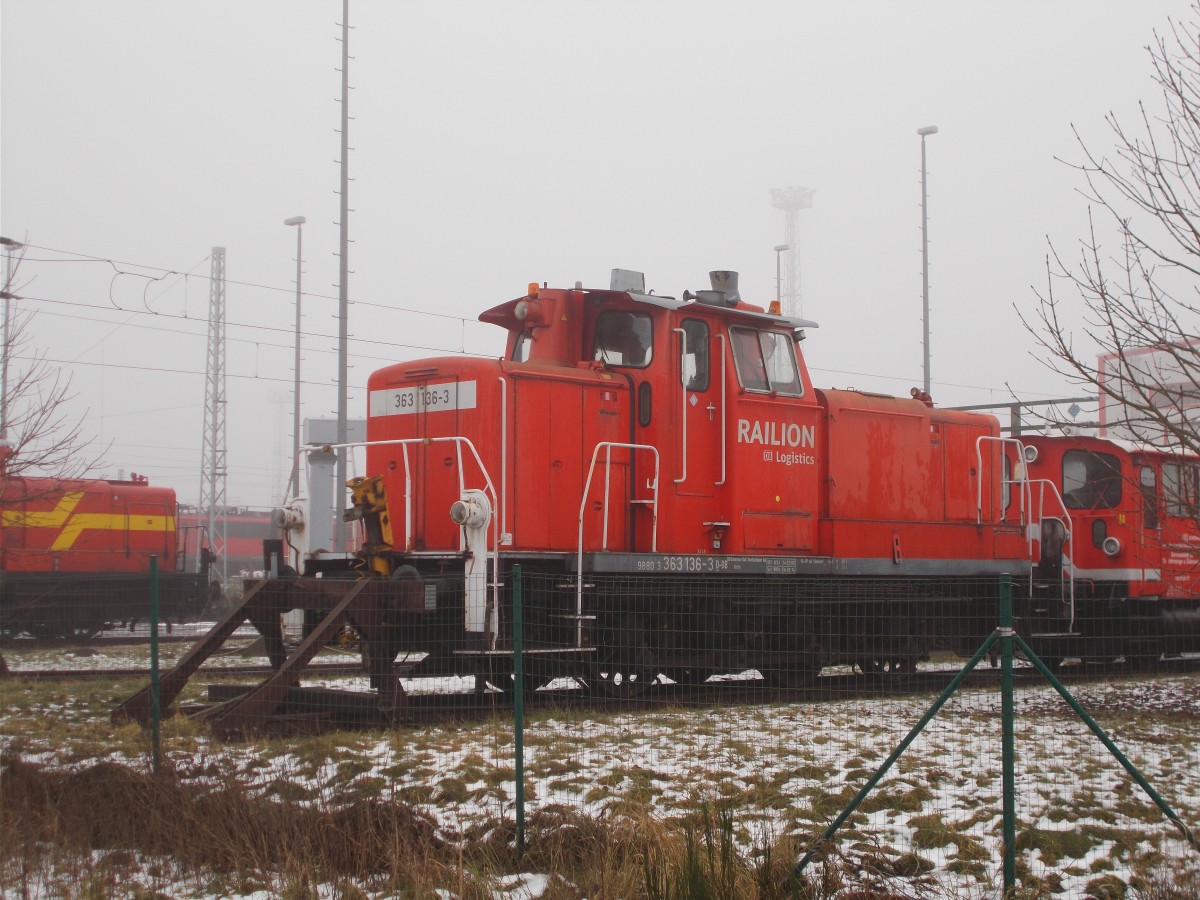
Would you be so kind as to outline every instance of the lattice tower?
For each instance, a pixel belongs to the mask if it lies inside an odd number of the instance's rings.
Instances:
[[[226,414],[227,406],[226,383],[225,248],[215,247],[212,251],[208,337],[199,509],[204,519],[208,546],[217,557],[217,570],[223,585],[228,575],[226,558],[227,448]]]

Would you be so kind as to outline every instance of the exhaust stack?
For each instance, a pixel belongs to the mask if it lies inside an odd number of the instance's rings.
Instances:
[[[718,270],[709,272],[710,283],[713,290],[723,292],[725,304],[729,306],[736,306],[741,299],[738,289],[738,272],[729,270]]]

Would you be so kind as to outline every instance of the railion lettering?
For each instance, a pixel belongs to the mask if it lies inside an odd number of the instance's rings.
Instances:
[[[739,443],[756,444],[775,447],[797,448],[802,447],[815,448],[815,425],[801,425],[796,423],[739,419],[737,427],[737,439]]]

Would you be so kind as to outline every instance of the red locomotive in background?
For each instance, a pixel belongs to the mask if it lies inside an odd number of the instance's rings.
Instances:
[[[94,634],[109,623],[130,623],[148,618],[150,606],[150,557],[157,557],[161,618],[165,621],[192,621],[200,615],[208,598],[207,572],[186,572],[177,525],[175,491],[151,486],[145,477],[133,475],[127,480],[67,480],[9,474],[0,458],[0,631],[7,635],[25,633],[41,637]]]
[[[279,537],[278,529],[272,524],[272,510],[240,507],[223,507],[218,522],[218,533],[224,531],[221,556],[230,577],[247,575],[263,568],[263,541]],[[188,558],[195,559],[205,546],[208,517],[194,506],[180,505],[177,520],[182,548]]]
[[[675,298],[647,293],[640,274],[615,270],[610,290],[538,287],[479,316],[509,332],[503,359],[444,357],[397,363],[369,377],[367,478],[354,480],[352,517],[363,521],[364,546],[351,564],[363,572],[402,581],[387,617],[386,655],[406,649],[426,653],[416,673],[492,672],[509,638],[511,565],[552,576],[553,591],[527,611],[525,631],[536,681],[567,673],[596,687],[623,692],[662,675],[685,682],[754,668],[776,683],[808,682],[827,664],[852,663],[867,671],[910,670],[938,646],[968,653],[995,627],[998,576],[1013,574],[1023,630],[1053,656],[1152,656],[1200,645],[1196,576],[1200,555],[1195,525],[1175,513],[1167,483],[1195,485],[1196,461],[1146,451],[1097,465],[1111,450],[1072,438],[1004,439],[994,416],[937,408],[916,390],[910,398],[814,387],[800,350],[811,323],[748,304],[738,294],[736,272],[711,272],[711,289]],[[300,573],[335,575],[347,562],[306,548],[300,504],[279,512]],[[1084,499],[1097,489],[1111,504]]]
[[[1041,651],[1052,659],[1076,656],[1106,658],[1124,656],[1136,661],[1156,660],[1162,654],[1200,651],[1200,526],[1200,459],[1158,448],[1078,434],[1026,435],[1010,443],[1010,463],[1025,494],[1015,494],[1009,510],[1029,509],[1037,528],[1026,618],[1033,634],[1040,634]]]

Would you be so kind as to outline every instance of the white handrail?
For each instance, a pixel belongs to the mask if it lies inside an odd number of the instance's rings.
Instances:
[[[507,419],[507,380],[502,376],[498,376],[501,389],[501,411],[500,432],[501,472],[498,509],[500,521],[499,534],[499,543],[504,542],[508,534],[507,527],[507,446],[508,442]],[[498,571],[495,576],[499,578]]]
[[[1043,552],[1041,534],[1042,522],[1051,519],[1062,522],[1065,530],[1064,551],[1067,562],[1066,568],[1068,587],[1069,620],[1068,629],[1073,632],[1075,624],[1075,604],[1073,546],[1074,531],[1070,513],[1056,484],[1047,479],[1029,479],[1024,444],[1018,438],[1008,437],[982,436],[976,439],[977,471],[977,524],[982,524],[982,499],[983,483],[982,446],[984,442],[1000,443],[1002,453],[1004,445],[1010,445],[1015,449],[1016,461],[1012,478],[1002,477],[1002,485],[1018,487],[1020,499],[1020,523],[1025,533],[1027,551],[1031,564],[1029,576],[1030,595],[1032,596],[1033,574],[1033,523],[1037,519],[1039,555]],[[1062,514],[1054,516],[1046,515],[1046,491],[1048,487]],[[1033,492],[1034,484],[1039,488],[1035,514]],[[1001,509],[1001,522],[1005,521],[1006,510]]]
[[[724,334],[718,334],[717,337],[721,343],[721,350],[720,354],[721,366],[720,396],[721,400],[721,477],[715,486],[723,486],[726,481],[727,437],[726,406],[727,402],[726,379],[726,338]]]
[[[685,329],[679,327],[671,330],[681,335],[681,347],[679,368],[682,392],[681,401],[682,451],[682,473],[680,477],[673,480],[673,484],[683,484],[687,478],[688,447],[687,442],[687,397],[688,393],[687,380],[684,373],[684,364],[687,353],[687,335]]]
[[[303,453],[324,452],[362,447],[401,446],[405,471],[405,550],[412,553],[412,478],[407,449],[409,445],[428,445],[436,443],[454,443],[456,448],[459,495],[465,488],[465,476],[463,466],[463,446],[469,450],[484,480],[485,492],[489,495],[494,511],[498,506],[497,493],[489,473],[474,445],[468,437],[454,435],[438,437],[349,442],[339,444],[311,445],[301,448]],[[501,581],[498,532],[500,526],[496,515],[491,516],[492,535],[493,583],[493,603],[495,609],[499,609],[499,588]]]
[[[976,438],[977,480],[977,524],[983,524],[983,468],[982,445],[986,442],[1000,443],[1001,453],[1006,444],[1014,445],[1017,459],[1017,464],[1022,474],[1022,479],[1010,479],[1002,477],[1002,485],[1024,484],[1028,481],[1024,476],[1024,446],[1018,439],[986,435]],[[1025,495],[1022,491],[1020,503],[1021,524],[1025,524]],[[1001,508],[1001,521],[1005,521],[1006,509]],[[1018,470],[1014,467],[1014,476]]]
[[[1056,520],[1063,523],[1065,531],[1063,551],[1066,558],[1066,567],[1068,586],[1069,614],[1069,631],[1073,631],[1075,626],[1074,566],[1073,553],[1074,531],[1072,518],[1057,485],[1048,479],[1027,480],[1031,492],[1034,485],[1039,486],[1038,508],[1039,548],[1041,547],[1041,523],[1047,520]],[[1049,516],[1045,514],[1046,506],[1046,491],[1047,487],[1057,503],[1062,515]]]
[[[654,458],[654,479],[647,486],[653,489],[652,510],[652,531],[651,552],[657,552],[657,520],[660,458],[657,448],[651,445],[616,442],[598,442],[594,449],[581,499],[578,523],[577,552],[576,615],[577,646],[582,646],[582,568],[584,517],[593,477],[601,448],[605,449],[605,489],[602,510],[603,521],[602,538],[602,549],[607,549],[611,455],[613,449],[626,449],[632,451],[650,451]]]

